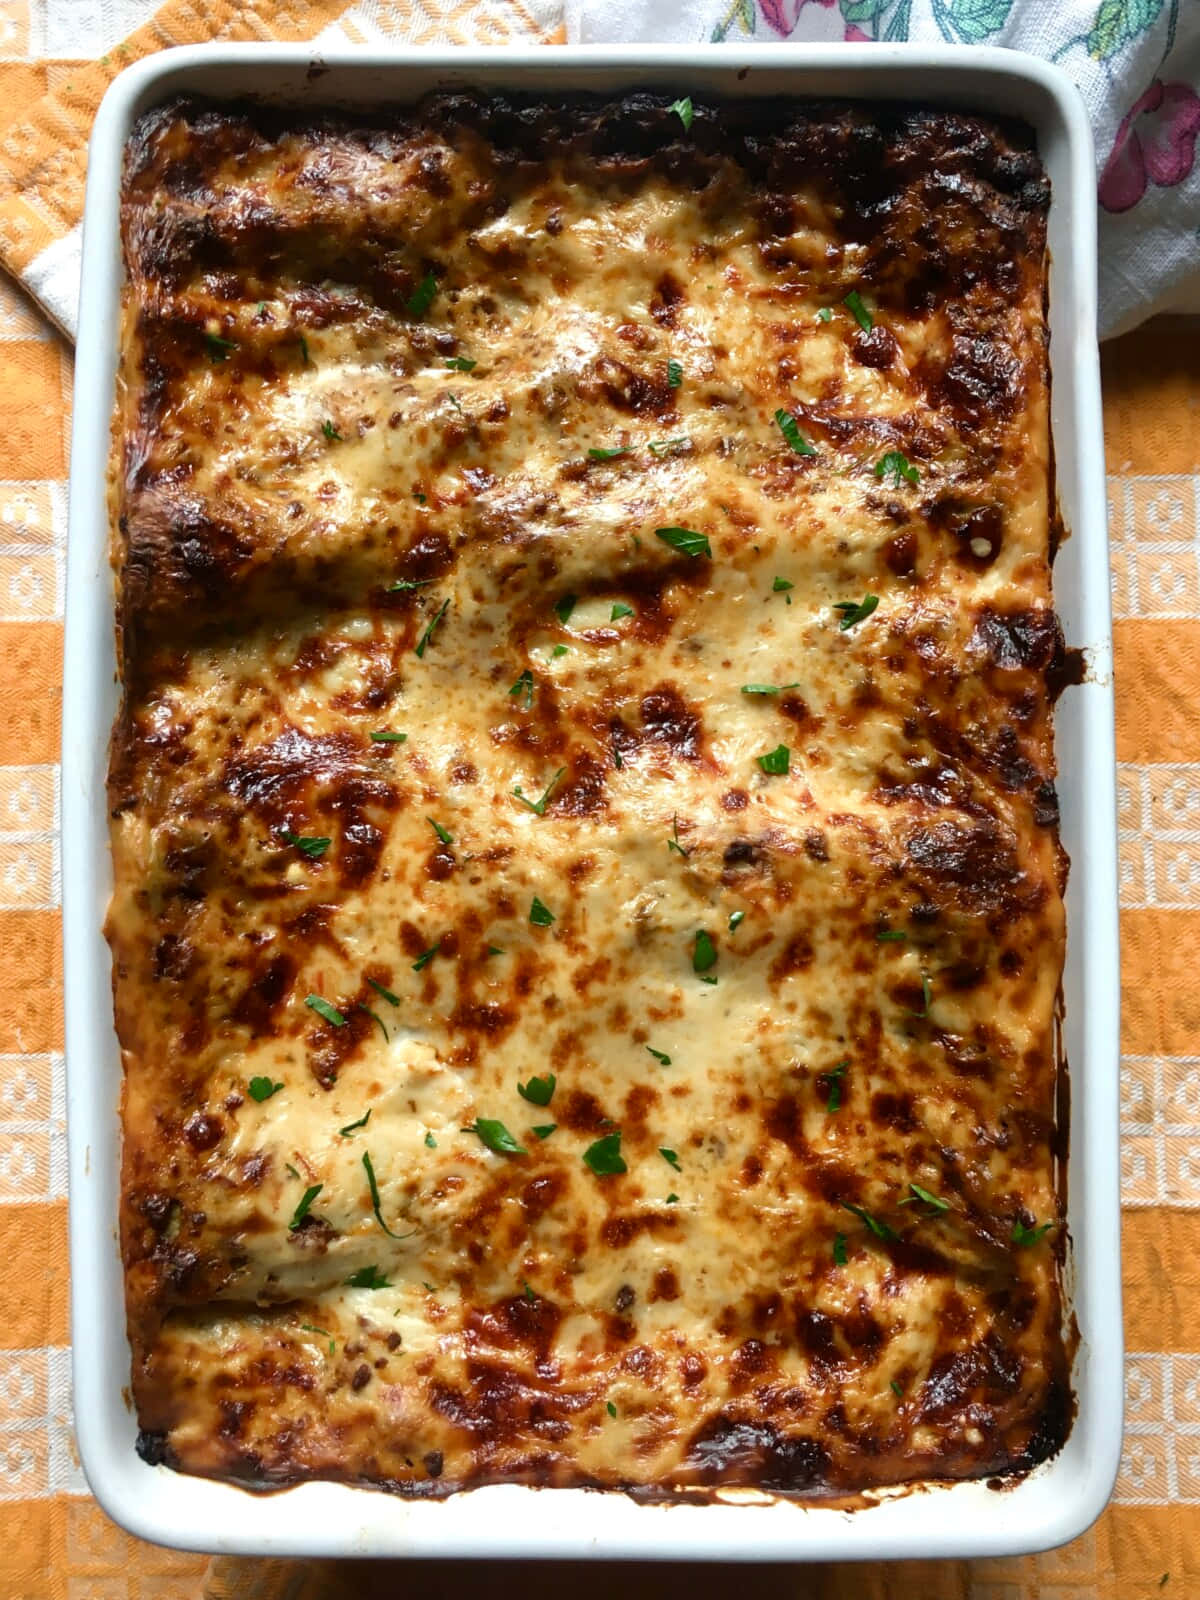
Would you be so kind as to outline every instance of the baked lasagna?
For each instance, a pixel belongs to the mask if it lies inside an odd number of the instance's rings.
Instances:
[[[140,1451],[150,1461],[261,1486],[330,1477],[425,1496],[496,1482],[609,1487],[675,1499],[739,1490],[848,1497],[886,1485],[1023,1472],[1061,1446],[1072,1410],[1060,1274],[1064,1241],[1056,1019],[1065,933],[1051,718],[1065,653],[1052,605],[1044,173],[1027,131],[947,111],[791,101],[700,102],[643,92],[617,99],[444,96],[363,119],[182,101],[146,114],[129,141],[122,204],[126,285],[110,485],[123,702],[110,753],[115,1014],[124,1065],[122,1238]]]

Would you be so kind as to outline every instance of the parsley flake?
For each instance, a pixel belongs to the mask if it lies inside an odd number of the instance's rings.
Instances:
[[[738,910],[731,914],[728,921],[729,932],[734,933],[747,916],[745,910]]]
[[[932,986],[931,981],[926,973],[922,973],[922,1008],[919,1012],[909,1010],[907,1014],[922,1020],[929,1018],[932,999]]]
[[[205,342],[211,361],[215,364],[223,363],[227,358],[230,352],[237,349],[237,342],[211,334],[205,334]]]
[[[322,424],[322,432],[325,438],[331,441],[342,441],[343,437],[338,430],[333,421],[329,419],[325,419]]]
[[[774,418],[788,444],[794,452],[803,457],[811,457],[817,454],[815,448],[801,433],[795,418],[792,413],[783,408],[778,408],[774,414]]]
[[[422,587],[430,586],[436,581],[435,579],[417,580],[401,579],[390,585],[386,592],[390,593],[416,590]]]
[[[599,447],[589,448],[588,453],[589,458],[596,461],[607,461],[615,459],[629,453],[629,447],[622,446],[609,448]]]
[[[681,1171],[681,1167],[677,1152],[671,1149],[664,1147],[659,1147],[659,1153],[674,1170]]]
[[[563,767],[558,770],[546,788],[539,800],[532,801],[524,794],[520,785],[515,786],[512,795],[531,811],[540,816],[544,815],[552,792],[567,769]]]
[[[547,1125],[535,1125],[531,1130],[536,1137],[540,1140],[544,1140],[550,1136],[556,1130],[557,1124],[549,1124]]]
[[[569,652],[569,647],[561,643],[555,645],[552,652],[552,658],[556,659],[560,658]]]
[[[263,1103],[285,1087],[284,1083],[273,1081],[270,1077],[260,1076],[249,1079],[248,1090],[251,1098],[258,1103]]]
[[[366,1126],[369,1121],[371,1114],[371,1109],[369,1109],[357,1120],[339,1129],[339,1134],[345,1138],[355,1131]]]
[[[427,1130],[424,1136],[424,1144],[426,1148],[433,1149],[437,1149],[437,1143],[431,1131]]]
[[[662,1065],[667,1066],[671,1066],[671,1059],[670,1055],[646,1044],[645,1049]]]
[[[694,106],[690,97],[684,97],[677,100],[670,105],[668,110],[678,116],[685,130],[690,130],[694,117]]]
[[[565,625],[568,621],[577,603],[577,596],[569,594],[560,598],[556,603],[554,609],[561,623]]]
[[[654,533],[661,540],[684,555],[694,558],[703,556],[711,558],[711,547],[708,536],[683,527],[674,526],[657,528]]]
[[[864,331],[869,333],[873,327],[873,318],[857,290],[853,290],[844,298],[843,303],[850,311]]]
[[[875,936],[877,942],[901,942],[907,940],[907,934],[902,930],[888,929],[878,930]]]
[[[689,444],[689,439],[685,436],[678,436],[666,440],[649,442],[647,447],[653,456],[660,457],[672,453]]]
[[[949,1202],[917,1184],[910,1182],[908,1186],[911,1192],[910,1197],[900,1202],[901,1205],[911,1204],[915,1201],[919,1201],[931,1207],[936,1211],[944,1212],[952,1209]]]
[[[582,1159],[596,1176],[604,1177],[623,1174],[629,1169],[620,1152],[621,1134],[619,1130],[597,1140],[586,1149]]]
[[[839,602],[834,605],[834,609],[842,613],[840,624],[840,631],[847,631],[866,619],[876,610],[879,602],[877,596],[867,593],[861,602]]]
[[[537,896],[533,896],[528,919],[531,925],[542,927],[548,927],[554,923],[556,919],[554,915]]]
[[[889,1386],[894,1394],[899,1398],[903,1396],[903,1387],[898,1380],[892,1379]]]
[[[843,1233],[837,1232],[834,1237],[832,1253],[834,1264],[840,1266],[847,1265],[846,1238]]]
[[[417,320],[422,319],[432,303],[437,291],[437,280],[432,272],[427,271],[420,282],[408,298],[407,309],[410,316]]]
[[[402,732],[398,733],[385,730],[377,730],[371,732],[369,736],[371,741],[377,743],[403,743],[407,741],[408,735]]]
[[[669,851],[676,853],[686,859],[690,857],[690,851],[679,842],[678,833],[678,819],[676,814],[673,818],[673,831],[672,836],[667,842]]]
[[[679,1203],[679,1196],[673,1192],[668,1194],[665,1200],[664,1204],[673,1205]]]
[[[740,692],[745,695],[773,696],[795,688],[799,687],[799,681],[783,685],[749,684],[741,686]]]
[[[415,653],[418,658],[423,658],[427,647],[432,641],[435,632],[449,607],[450,601],[448,597],[424,631],[415,649]]]
[[[329,1339],[328,1352],[331,1357],[336,1352],[336,1342],[329,1331],[315,1325],[305,1323],[300,1325],[301,1330]]]
[[[786,745],[780,744],[774,749],[756,758],[757,763],[765,774],[772,775],[787,775],[790,767],[790,750]]]
[[[676,359],[672,358],[667,361],[667,379],[669,388],[676,389],[681,386],[683,374],[682,364]]]
[[[849,1060],[843,1060],[826,1074],[829,1081],[829,1087],[826,1105],[827,1112],[836,1113],[840,1106],[842,1081],[849,1065]]]
[[[892,477],[893,487],[899,487],[902,480],[914,485],[918,483],[920,478],[919,470],[909,462],[905,455],[899,451],[893,451],[885,454],[875,467],[874,472],[877,479],[882,480],[890,473]]]
[[[606,1408],[608,1415],[612,1418],[616,1418],[618,1414],[616,1405],[610,1401],[606,1403]]]
[[[310,993],[303,1003],[332,1025],[338,1027],[344,1026],[347,1019],[338,1009],[318,995]]]
[[[401,1240],[412,1236],[412,1232],[399,1235],[389,1228],[383,1219],[379,1191],[374,1170],[369,1152],[364,1150],[361,1159],[363,1167],[367,1177],[370,1196],[375,1217],[383,1231],[391,1238]]]
[[[827,306],[819,308],[817,315],[817,319],[821,322],[826,323],[831,322],[833,313],[830,307]]]
[[[539,1297],[527,1280],[522,1280],[524,1297],[530,1302],[535,1303]]]
[[[367,977],[366,981],[382,998],[394,1007],[398,1007],[400,1003],[399,997],[394,994],[374,979]]]
[[[525,695],[525,709],[530,709],[532,705],[534,692],[534,680],[531,670],[525,669],[509,689],[508,693],[510,697]]]
[[[472,371],[477,364],[476,360],[460,356],[445,359],[445,367],[450,370],[454,370],[468,373]]]
[[[423,952],[412,965],[412,971],[418,972],[428,965],[440,950],[441,939]]]
[[[314,860],[320,859],[325,853],[332,842],[331,838],[326,836],[302,837],[285,830],[281,836],[284,842],[295,846],[308,858]]]
[[[772,591],[776,593],[789,591],[794,588],[794,584],[790,581],[780,576],[775,576],[773,580]],[[791,603],[790,596],[787,603]]]
[[[527,1153],[510,1132],[501,1120],[477,1117],[474,1123],[462,1130],[476,1134],[487,1148],[498,1154],[519,1155]]]
[[[389,1038],[386,1027],[382,1019],[373,1009],[362,1002],[359,1002],[357,1007],[374,1020],[381,1032],[385,1041],[387,1043]]]
[[[612,607],[610,617],[610,621],[614,622],[622,619],[626,617],[635,615],[635,609],[622,602],[615,602]]]
[[[346,1286],[367,1289],[378,1290],[392,1287],[389,1279],[374,1265],[358,1269],[345,1280]]]
[[[296,1208],[289,1224],[289,1231],[294,1231],[300,1227],[309,1213],[311,1206],[323,1189],[323,1183],[318,1183],[307,1188]]]
[[[717,962],[717,952],[710,935],[704,930],[700,930],[695,934],[692,959],[693,970],[698,974],[707,973]]]
[[[518,1093],[527,1102],[542,1107],[547,1106],[552,1098],[556,1085],[556,1076],[551,1072],[544,1077],[532,1076],[526,1085],[518,1082]]]
[[[894,1231],[888,1224],[877,1219],[864,1209],[849,1202],[838,1202],[840,1206],[859,1218],[875,1236],[884,1241],[895,1240],[897,1236]]]
[[[438,840],[444,845],[449,846],[453,844],[453,837],[444,827],[431,817],[427,816],[426,819],[430,824]]]
[[[1020,1247],[1027,1248],[1039,1242],[1052,1226],[1052,1222],[1047,1222],[1038,1227],[1028,1228],[1019,1218],[1014,1220],[1011,1235],[1012,1240]]]

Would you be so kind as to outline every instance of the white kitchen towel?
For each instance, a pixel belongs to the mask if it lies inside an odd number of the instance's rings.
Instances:
[[[1100,330],[1103,337],[1124,332],[1160,310],[1200,310],[1200,0],[566,0],[567,33],[571,43],[661,42],[900,41],[1001,45],[1056,61],[1078,85],[1091,114],[1096,139],[1100,253]]]

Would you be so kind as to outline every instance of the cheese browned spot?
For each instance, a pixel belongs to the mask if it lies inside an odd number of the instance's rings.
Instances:
[[[108,923],[125,1078],[122,1230],[135,1396],[146,1455],[193,1472],[273,1483],[326,1475],[436,1495],[489,1480],[610,1485],[681,1496],[722,1484],[845,1495],[876,1484],[1021,1471],[1059,1447],[1072,1414],[1061,1307],[1054,1017],[1065,941],[1050,714],[1063,643],[1051,605],[1043,172],[1024,132],[953,113],[788,103],[699,104],[686,131],[664,95],[605,102],[446,98],[363,124],[182,103],[148,114],[131,138],[124,180],[125,307],[111,492],[125,702],[114,734],[110,790],[116,887]]]

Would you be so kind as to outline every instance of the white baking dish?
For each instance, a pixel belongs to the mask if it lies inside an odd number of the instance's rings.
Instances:
[[[1032,57],[986,49],[780,45],[776,47],[346,53],[314,57],[309,48],[249,46],[172,50],[130,67],[106,94],[91,141],[73,430],[63,735],[64,899],[75,1406],[82,1463],[97,1498],[114,1519],[142,1538],[180,1547],[261,1555],[592,1557],[747,1560],[984,1556],[1044,1549],[1081,1533],[1107,1502],[1119,1459],[1122,1396],[1117,1133],[1118,1039],[1117,889],[1110,605],[1095,312],[1095,183],[1091,137],[1083,106],[1066,76]],[[364,1488],[312,1483],[264,1497],[147,1465],[134,1454],[136,1425],[125,1398],[129,1370],[117,1236],[120,1066],[112,1022],[109,955],[100,931],[110,886],[105,787],[108,734],[117,701],[104,482],[119,321],[118,195],[123,145],[134,119],[148,107],[178,93],[261,97],[301,107],[400,103],[446,85],[615,92],[646,84],[686,93],[829,95],[955,103],[965,109],[1016,114],[1034,126],[1054,190],[1050,214],[1053,417],[1060,502],[1069,535],[1054,569],[1057,600],[1069,644],[1088,650],[1088,682],[1063,694],[1057,716],[1063,840],[1071,856],[1064,1030],[1072,1093],[1069,1217],[1073,1251],[1068,1286],[1081,1337],[1074,1375],[1079,1415],[1064,1451],[1015,1487],[999,1492],[979,1482],[893,1495],[854,1512],[787,1502],[648,1507],[618,1493],[489,1486],[436,1502],[412,1502]]]

